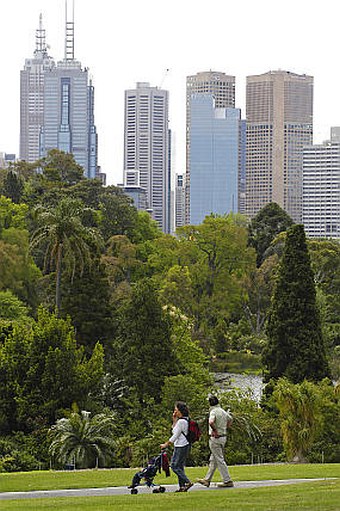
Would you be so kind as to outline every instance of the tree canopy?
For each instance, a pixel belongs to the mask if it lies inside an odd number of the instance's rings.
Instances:
[[[266,252],[275,238],[280,232],[285,231],[294,223],[286,212],[276,203],[269,203],[258,212],[251,221],[249,227],[249,244],[256,249],[257,255],[257,265],[260,266],[266,256]]]
[[[82,220],[84,212],[84,207],[81,201],[68,198],[63,198],[55,208],[50,208],[38,207],[36,211],[39,227],[32,233],[31,244],[32,248],[42,245],[44,246],[45,254],[45,271],[49,269],[50,265],[55,268],[56,274],[56,285],[55,300],[56,310],[59,312],[61,305],[61,279],[63,266],[66,266],[70,271],[71,278],[73,278],[77,267],[82,272],[91,260],[91,245],[94,246],[99,242],[100,237],[97,231],[93,228],[84,226]]]
[[[314,279],[307,247],[303,225],[293,225],[288,231],[283,255],[280,264],[267,325],[268,345],[264,355],[264,360],[266,367],[266,381],[284,376],[294,383],[299,383],[305,379],[318,381],[329,375],[329,370],[322,335],[320,317],[316,304],[316,296]]]

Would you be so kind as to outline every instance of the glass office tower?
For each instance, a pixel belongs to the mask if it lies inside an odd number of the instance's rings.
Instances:
[[[44,118],[44,74],[55,67],[55,63],[48,53],[46,41],[46,34],[42,22],[42,16],[40,13],[39,23],[39,27],[36,32],[36,45],[33,57],[25,60],[24,68],[20,73],[20,142],[19,159],[32,163],[39,159],[40,155],[39,148],[39,141],[40,131]]]
[[[189,161],[190,167],[190,223],[196,225],[201,223],[207,215],[212,213],[222,215],[232,212],[238,212],[240,167],[242,162],[240,146],[243,140],[242,131],[241,110],[234,108],[215,108],[215,100],[211,94],[193,94],[191,98],[191,117]]]
[[[68,153],[72,153],[77,163],[84,168],[84,175],[89,178],[94,178],[97,173],[97,148],[98,144],[96,127],[94,123],[94,88],[89,78],[88,68],[82,68],[81,63],[74,58],[74,21],[68,21],[66,12],[65,56],[63,60],[57,63],[57,66],[46,71],[44,75],[44,107],[43,122],[40,133],[40,157],[46,156],[49,150],[56,148]]]
[[[211,94],[215,101],[215,108],[235,108],[235,77],[221,72],[209,70],[204,72],[199,72],[194,75],[188,76],[186,80],[186,174],[185,178],[186,192],[186,202],[185,221],[187,225],[191,222],[190,215],[190,142],[191,120],[191,97],[195,94]]]

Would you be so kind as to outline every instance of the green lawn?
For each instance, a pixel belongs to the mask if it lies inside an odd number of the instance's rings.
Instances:
[[[184,494],[166,493],[161,495],[151,494],[128,495],[111,497],[82,497],[50,499],[31,499],[8,501],[0,501],[0,510],[7,511],[108,511],[116,510],[123,511],[172,511],[178,508],[188,511],[299,511],[340,511],[340,481],[312,482],[279,487],[270,487],[250,489],[236,489],[188,492]]]
[[[119,486],[127,486],[130,482],[137,469],[117,469],[104,470],[60,471],[43,471],[15,473],[0,473],[0,492],[63,489],[75,488]],[[340,477],[340,464],[282,464],[274,465],[241,465],[229,467],[232,478],[236,481],[278,479]],[[206,467],[187,468],[188,476],[193,480],[204,476]],[[170,484],[178,482],[174,474],[169,478],[165,478],[162,473],[155,477],[156,484]],[[217,475],[215,480],[219,480]]]

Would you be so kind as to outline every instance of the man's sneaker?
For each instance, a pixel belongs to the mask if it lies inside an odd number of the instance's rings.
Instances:
[[[209,481],[205,479],[197,479],[197,482],[201,484],[206,487],[209,487],[210,485],[210,481]]]
[[[221,483],[217,483],[217,487],[221,488],[234,487],[234,484],[232,480],[229,480],[229,481]]]
[[[194,484],[195,483],[189,482],[184,485],[184,489],[183,491],[187,492]]]

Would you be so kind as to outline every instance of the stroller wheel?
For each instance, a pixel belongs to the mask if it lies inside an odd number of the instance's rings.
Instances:
[[[162,493],[164,493],[166,490],[166,488],[161,486],[159,488],[159,492]]]
[[[131,490],[131,494],[137,494],[138,492],[139,491],[135,488],[134,488],[132,489]]]

